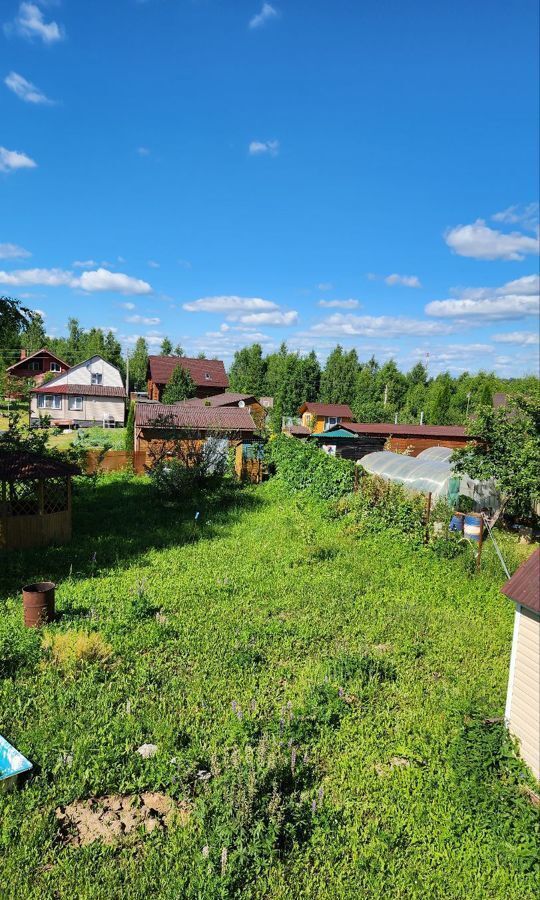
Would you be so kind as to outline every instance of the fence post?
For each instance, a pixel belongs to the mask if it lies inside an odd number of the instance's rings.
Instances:
[[[483,542],[484,520],[482,515],[480,514],[479,518],[480,522],[480,531],[478,547],[476,562],[476,570],[477,574],[480,571]]]
[[[425,531],[424,543],[426,544],[429,543],[429,529],[431,512],[432,494],[433,493],[429,492],[427,497],[426,508]]]
[[[358,468],[358,464],[356,460],[354,464],[355,465],[354,476],[354,492],[357,493],[358,491],[359,481]]]

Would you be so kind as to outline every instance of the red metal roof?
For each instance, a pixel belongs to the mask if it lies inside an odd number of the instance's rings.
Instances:
[[[292,425],[285,430],[290,434],[294,436],[307,436],[311,434],[311,432],[309,428],[305,426],[301,425]]]
[[[28,361],[34,359],[42,354],[46,354],[49,357],[63,366],[66,370],[70,368],[69,365],[62,360],[46,348],[43,348],[27,356],[8,367],[6,371],[9,372],[17,367],[21,366],[23,369]]]
[[[205,387],[227,388],[229,384],[223,361],[219,360],[196,359],[184,357],[164,356],[149,356],[148,363],[150,378],[155,384],[167,384],[178,365],[188,370],[194,382],[197,387]]]
[[[306,402],[299,408],[299,413],[309,412],[316,416],[339,417],[354,418],[353,414],[350,408],[347,404],[329,404],[317,402]]]
[[[60,384],[48,383],[32,389],[30,393],[55,394],[74,394],[80,396],[96,396],[125,397],[126,393],[124,387],[102,385],[74,384],[70,383]]]
[[[540,613],[540,549],[536,549],[529,559],[520,566],[514,574],[504,585],[501,589],[501,592],[514,601],[531,610],[536,613]]]
[[[247,405],[257,401],[253,395],[229,392],[224,392],[219,394],[203,398],[192,398],[180,402],[185,404],[201,406],[202,405],[209,406],[214,408],[218,407],[238,405],[238,403],[242,401]]]
[[[11,452],[0,450],[0,480],[10,482],[78,475],[82,472],[78,466],[62,460],[28,452]]]
[[[340,426],[356,433],[374,434],[433,438],[447,438],[451,439],[469,437],[466,430],[463,426],[430,425],[417,425],[382,423],[365,423],[347,422]]]
[[[135,422],[138,427],[159,427],[155,421],[166,417],[168,421],[161,427],[168,427],[169,423],[174,427],[181,429],[197,430],[234,431],[256,431],[256,427],[248,408],[228,407],[220,407],[214,408],[202,405],[182,404],[169,405],[158,403],[136,403]]]

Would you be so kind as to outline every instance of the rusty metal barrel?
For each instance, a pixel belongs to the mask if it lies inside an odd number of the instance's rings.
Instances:
[[[26,627],[38,627],[53,621],[55,614],[55,584],[51,582],[42,582],[26,585],[23,589],[23,601],[24,623]]]

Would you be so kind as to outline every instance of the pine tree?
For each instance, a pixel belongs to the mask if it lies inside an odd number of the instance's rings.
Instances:
[[[173,354],[176,356],[180,357],[184,357],[185,356],[185,352],[181,345],[177,344],[174,349]]]
[[[337,345],[328,357],[321,379],[320,395],[322,402],[352,404],[355,398],[356,380],[358,372],[358,359],[356,351],[353,349],[348,352],[344,351],[341,345]]]
[[[161,344],[160,351],[161,355],[167,356],[172,355],[172,343],[168,337],[164,337]]]
[[[125,442],[125,449],[129,452],[134,450],[135,413],[135,404],[132,400],[130,404],[126,427]]]
[[[175,369],[168,383],[163,392],[162,402],[166,404],[171,404],[185,400],[194,397],[196,392],[196,387],[188,370],[179,364]]]
[[[258,398],[264,393],[265,387],[266,366],[262,354],[262,348],[260,344],[256,343],[235,352],[229,375],[230,387],[233,391],[252,394]]]
[[[38,313],[34,313],[31,320],[22,333],[21,340],[24,348],[30,353],[41,349],[46,346],[47,339],[42,316]]]

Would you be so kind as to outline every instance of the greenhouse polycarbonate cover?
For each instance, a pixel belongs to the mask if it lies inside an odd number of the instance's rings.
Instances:
[[[416,458],[419,459],[437,461],[449,461],[454,449],[441,446],[433,446],[421,451]]]
[[[369,473],[403,485],[408,489],[422,493],[431,493],[434,499],[441,497],[448,499],[454,505],[459,495],[470,497],[476,509],[486,508],[495,511],[500,506],[500,500],[493,480],[485,481],[477,481],[465,475],[454,475],[452,463],[448,460],[426,458],[422,453],[417,458],[388,451],[379,451],[365,455],[360,461],[360,465]],[[441,450],[449,448],[429,448]]]

